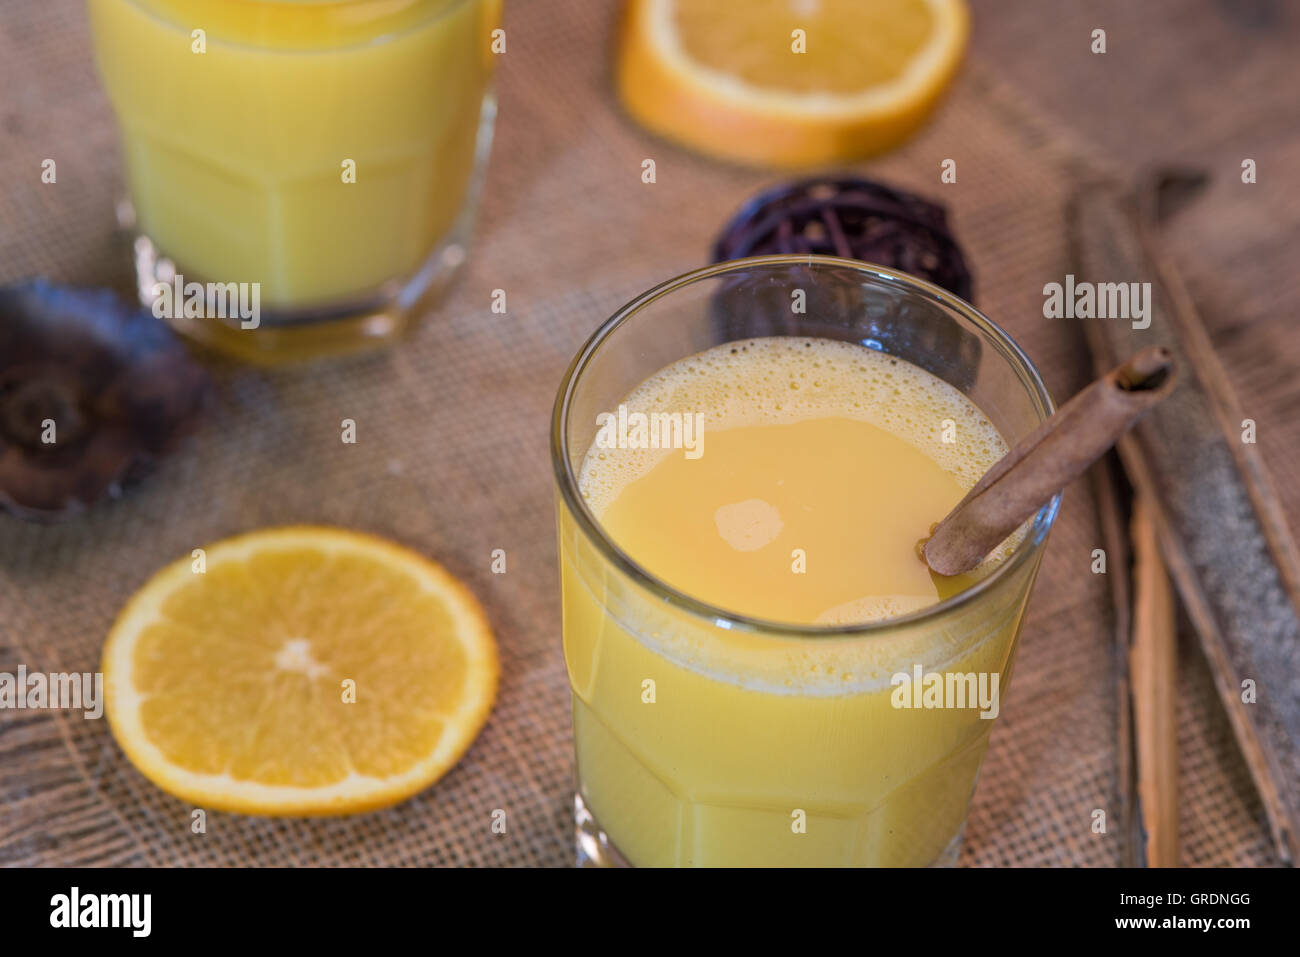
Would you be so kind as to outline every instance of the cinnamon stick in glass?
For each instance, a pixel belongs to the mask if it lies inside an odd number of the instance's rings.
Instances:
[[[923,547],[924,559],[932,570],[944,575],[957,575],[972,570],[1012,532],[1112,446],[1144,414],[1172,391],[1175,379],[1170,352],[1155,345],[1141,351],[1079,392],[993,466],[935,529]]]

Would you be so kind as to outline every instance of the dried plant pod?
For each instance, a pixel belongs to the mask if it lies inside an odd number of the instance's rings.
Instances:
[[[163,323],[105,290],[58,286],[41,279],[0,287],[0,507],[25,520],[57,520],[75,515],[103,498],[116,495],[191,432],[210,386],[210,379]]]

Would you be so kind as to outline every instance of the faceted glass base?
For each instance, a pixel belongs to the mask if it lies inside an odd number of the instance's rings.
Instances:
[[[628,867],[632,866],[615,848],[605,832],[601,829],[579,793],[575,792],[574,803],[576,866],[582,868],[613,867]]]
[[[417,273],[403,282],[396,281],[372,297],[350,303],[289,311],[263,308],[255,328],[243,328],[238,318],[163,316],[164,321],[185,337],[241,360],[258,363],[290,362],[348,353],[383,346],[414,327],[420,307],[430,305],[446,291],[466,257],[465,241],[454,234],[437,247]],[[134,258],[139,299],[144,307],[152,309],[158,284],[170,285],[178,273],[172,261],[161,255],[149,237],[139,233],[134,240]]]
[[[629,867],[633,866],[616,848],[584,802],[580,793],[574,792],[574,813],[576,864],[578,868]],[[955,867],[960,857],[965,827],[964,822],[957,833],[939,855],[928,867]]]

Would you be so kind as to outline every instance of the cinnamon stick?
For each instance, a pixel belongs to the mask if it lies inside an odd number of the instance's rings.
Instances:
[[[1133,721],[1136,734],[1138,781],[1142,822],[1144,827],[1147,867],[1179,867],[1178,741],[1176,711],[1177,675],[1177,645],[1176,618],[1172,588],[1161,555],[1149,504],[1141,495],[1135,499],[1132,523],[1134,613],[1129,654]]]
[[[1040,425],[988,471],[953,510],[938,524],[922,549],[929,568],[943,575],[956,575],[971,570],[1022,523],[1104,453],[1145,413],[1172,391],[1175,378],[1169,351],[1159,346],[1142,349],[1121,366],[1091,383]]]

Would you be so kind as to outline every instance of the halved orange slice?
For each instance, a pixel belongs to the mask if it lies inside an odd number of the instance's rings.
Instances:
[[[792,167],[852,160],[889,148],[906,138],[926,119],[958,67],[969,34],[969,14],[962,0],[629,0],[622,26],[617,66],[617,92],[630,114],[652,131],[710,155],[753,164]]]

